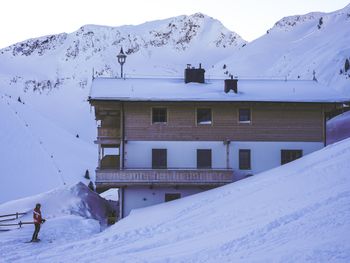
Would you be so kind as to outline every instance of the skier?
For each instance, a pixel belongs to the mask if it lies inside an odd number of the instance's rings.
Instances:
[[[40,230],[40,225],[46,221],[46,220],[42,218],[40,208],[41,208],[41,204],[39,203],[37,203],[35,209],[33,211],[33,216],[35,228],[32,238],[31,242],[37,242],[41,240],[39,239],[38,238],[38,234]]]

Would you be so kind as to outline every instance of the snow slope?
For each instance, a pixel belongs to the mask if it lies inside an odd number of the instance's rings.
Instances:
[[[55,188],[61,185],[75,183],[80,181],[89,182],[83,178],[87,168],[92,176],[96,165],[96,149],[92,144],[86,142],[64,130],[51,121],[44,117],[37,111],[25,103],[22,96],[20,103],[17,96],[15,97],[0,93],[0,118],[2,121],[0,132],[1,181],[0,188],[0,204],[6,201],[36,194]]]
[[[103,232],[87,236],[82,232],[80,240],[73,240],[64,244],[59,242],[52,244],[45,241],[60,235],[48,236],[56,225],[47,225],[42,234],[44,241],[38,244],[22,244],[23,236],[22,229],[0,234],[0,254],[4,262],[153,262],[350,262],[350,256],[350,177],[350,138],[329,146],[286,165],[226,186],[171,202],[133,211],[129,216]],[[69,226],[72,221],[58,216],[62,226]],[[76,238],[74,230],[72,234]]]
[[[344,91],[350,97],[350,70],[345,71],[345,63],[347,59],[350,60],[350,4],[343,9],[330,13],[311,13],[304,15],[298,15],[284,18],[277,22],[272,29],[268,30],[265,35],[249,43],[243,48],[234,51],[233,55],[218,63],[212,71],[212,74],[217,74],[221,75],[225,72],[234,76],[245,77],[254,76],[278,78],[299,79],[313,79],[313,72],[315,72],[315,78],[333,89]]]
[[[344,113],[337,116],[333,118],[327,122],[327,144],[331,144],[338,141],[348,138],[350,138],[350,111],[348,111]]]

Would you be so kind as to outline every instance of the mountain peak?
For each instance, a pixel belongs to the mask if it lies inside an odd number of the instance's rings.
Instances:
[[[280,29],[287,31],[301,24],[320,19],[324,13],[318,12],[313,12],[303,15],[288,16],[283,18],[275,23],[274,27],[272,29]]]

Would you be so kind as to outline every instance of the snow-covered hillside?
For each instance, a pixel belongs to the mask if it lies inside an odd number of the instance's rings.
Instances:
[[[327,144],[331,144],[338,141],[342,140],[346,138],[350,138],[350,111],[348,111],[333,118],[329,121],[327,123]]]
[[[24,97],[15,97],[0,93],[0,118],[2,122],[0,132],[1,181],[0,186],[0,203],[11,200],[43,192],[57,187],[64,184],[69,184],[81,181],[87,182],[83,177],[87,168],[90,171],[91,177],[96,166],[96,150],[94,146],[68,132],[43,116],[29,105],[26,104]],[[49,111],[52,113],[58,109],[54,107]]]
[[[350,4],[343,9],[330,13],[310,13],[305,15],[301,15],[286,17],[277,22],[272,29],[268,30],[265,35],[245,45],[245,47],[235,51],[233,55],[217,64],[213,70],[214,74],[223,75],[223,73],[230,74],[234,76],[245,77],[253,76],[272,77],[294,79],[313,79],[314,73],[317,80],[322,82],[333,89],[344,91],[350,96],[350,70],[349,66],[350,54]]]
[[[53,216],[44,224],[41,235],[43,242],[35,244],[22,244],[31,234],[32,227],[0,233],[0,256],[4,262],[170,262],[350,262],[350,256],[350,176],[350,138],[306,156],[286,165],[226,186],[171,202],[133,211],[131,215],[101,233],[91,229],[91,224],[74,224],[71,217]],[[11,207],[15,209],[18,203],[14,202],[0,206],[0,212],[9,212]],[[42,195],[43,210],[52,211],[49,202],[45,204],[46,196]],[[65,203],[71,204],[70,200],[62,199],[61,210]],[[69,230],[72,225],[80,228],[78,232],[73,228]]]

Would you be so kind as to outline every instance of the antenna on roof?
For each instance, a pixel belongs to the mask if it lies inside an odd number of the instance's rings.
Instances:
[[[92,69],[92,80],[96,79],[95,78],[94,73],[94,66]]]

